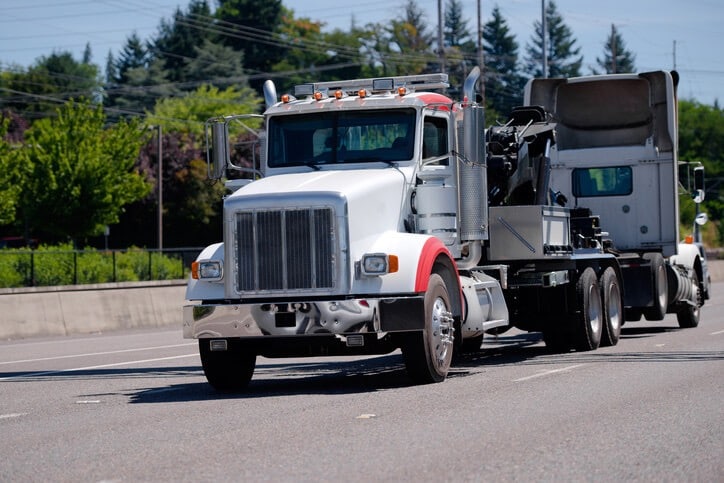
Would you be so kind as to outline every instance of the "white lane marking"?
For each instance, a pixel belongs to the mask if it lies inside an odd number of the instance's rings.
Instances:
[[[65,369],[61,370],[40,372],[23,374],[0,378],[0,382],[20,378],[26,378],[70,372],[74,372],[87,370],[91,370],[137,364],[170,360],[182,358],[194,357],[198,357],[197,353],[183,355],[159,358],[140,360],[122,362],[92,366]]]
[[[567,372],[582,366],[586,364],[578,364],[562,368],[545,371],[532,375],[513,380],[513,382],[520,382],[529,380],[550,375],[558,373]]]
[[[198,344],[194,342],[195,343],[189,343],[169,345],[158,346],[121,350],[101,352],[79,354],[59,356],[12,361],[0,362],[0,365],[4,365],[18,363],[36,362],[72,358],[92,356],[124,353],[171,348],[191,346]]]
[[[9,414],[4,414],[0,415],[0,420],[4,419],[8,419],[20,417],[28,414],[26,413],[7,413]]]
[[[710,334],[711,335],[716,335],[723,334],[724,332],[724,330],[720,330],[722,331],[717,331]]]

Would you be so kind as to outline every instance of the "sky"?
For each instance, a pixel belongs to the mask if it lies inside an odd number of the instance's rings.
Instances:
[[[555,0],[558,10],[573,33],[584,57],[583,73],[587,75],[604,52],[604,46],[613,23],[621,34],[627,49],[635,54],[635,65],[639,71],[677,68],[681,77],[679,88],[680,97],[708,104],[724,101],[724,18],[724,0]],[[80,61],[86,44],[90,43],[94,62],[103,67],[109,50],[116,56],[134,30],[144,41],[154,36],[162,19],[170,19],[177,7],[187,9],[188,1],[166,0],[0,0],[0,64],[4,69],[11,65],[30,66],[41,56],[57,51],[69,51]],[[327,31],[337,28],[348,30],[352,24],[382,23],[403,15],[406,0],[369,0],[365,2],[338,0],[282,0],[283,4],[294,11],[296,17],[306,17],[323,22]],[[514,0],[500,1],[480,0],[483,24],[489,19],[492,8],[497,4],[518,42],[521,57],[525,56],[525,47],[531,40],[534,22],[541,19],[541,0]],[[438,0],[416,0],[426,15],[425,19],[430,27],[436,30],[438,19]],[[477,0],[461,0],[471,33],[477,30]]]

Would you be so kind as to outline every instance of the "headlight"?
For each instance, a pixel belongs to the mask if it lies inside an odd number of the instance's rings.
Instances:
[[[395,255],[390,255],[382,253],[364,254],[360,264],[362,274],[366,276],[377,276],[396,272],[398,269],[398,257]]]
[[[192,263],[192,278],[207,281],[218,281],[222,279],[223,275],[222,263],[217,260],[206,260],[202,261],[196,261]]]

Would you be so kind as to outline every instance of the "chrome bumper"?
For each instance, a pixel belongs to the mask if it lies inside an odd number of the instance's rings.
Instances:
[[[412,330],[422,330],[424,326],[423,298],[418,296],[389,299],[360,299],[314,302],[295,302],[252,304],[205,304],[184,306],[183,315],[183,337],[188,339],[209,338],[234,338],[331,334],[350,334]]]

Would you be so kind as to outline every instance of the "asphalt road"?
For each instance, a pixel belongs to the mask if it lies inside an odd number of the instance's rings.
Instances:
[[[715,283],[698,328],[680,330],[673,315],[658,323],[626,323],[619,346],[587,353],[547,354],[539,335],[511,331],[496,339],[488,337],[480,354],[462,359],[442,385],[410,386],[399,354],[368,358],[260,359],[247,394],[231,396],[216,395],[204,382],[195,342],[181,339],[181,330],[149,330],[88,336],[0,342],[0,481],[389,481],[639,481],[724,482],[724,283]]]

